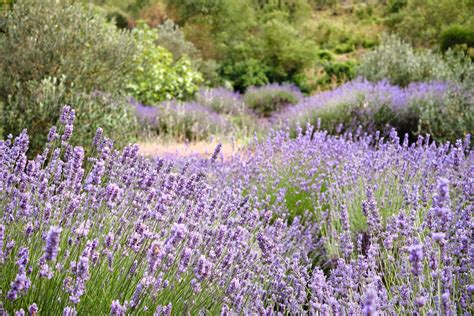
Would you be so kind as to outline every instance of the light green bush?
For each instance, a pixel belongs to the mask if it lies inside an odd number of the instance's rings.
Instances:
[[[155,45],[158,40],[158,33],[143,23],[142,23],[131,32],[138,43],[137,51],[134,55],[134,64],[135,66],[127,86],[129,92],[138,100],[146,104],[156,104],[161,101],[175,99],[183,100],[192,97],[197,91],[202,80],[200,73],[192,69],[190,60],[185,56],[174,62],[173,56],[166,48]]]
[[[22,94],[28,94],[27,88],[28,82],[41,80],[47,77],[56,77],[65,76],[66,84],[74,83],[74,88],[90,92],[94,90],[111,91],[116,91],[124,87],[127,75],[133,67],[132,59],[135,48],[134,42],[127,32],[118,30],[113,24],[107,22],[104,16],[99,14],[92,8],[86,8],[81,4],[64,0],[60,1],[50,0],[39,1],[31,0],[20,0],[15,2],[12,10],[7,13],[4,32],[0,34],[0,97],[5,101],[9,95]]]
[[[357,70],[357,74],[371,81],[378,81],[386,79],[392,84],[402,86],[407,86],[410,82],[441,80],[449,81],[464,82],[471,77],[474,70],[470,59],[458,54],[454,52],[448,52],[446,56],[434,53],[429,50],[424,50],[416,51],[412,46],[395,35],[384,36],[381,45],[374,50],[367,53],[362,59]]]

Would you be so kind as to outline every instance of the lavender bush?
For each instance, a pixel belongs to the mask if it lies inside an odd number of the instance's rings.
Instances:
[[[139,121],[145,129],[161,136],[166,136],[178,140],[185,140],[196,141],[206,139],[210,136],[227,132],[231,130],[231,125],[225,117],[196,102],[184,102],[172,101],[163,103],[156,107],[148,106],[132,100],[132,103],[135,107],[137,116]]]
[[[252,109],[256,113],[261,116],[267,117],[271,115],[272,112],[280,111],[287,106],[298,103],[303,97],[300,91],[296,86],[289,84],[268,84],[268,85],[257,87],[251,87],[247,89],[244,95],[244,100],[248,108]]]
[[[196,102],[202,105],[207,107],[213,111],[217,113],[226,114],[232,114],[234,115],[239,114],[245,111],[245,105],[243,101],[242,97],[239,93],[220,87],[222,88],[204,89],[200,89],[198,93],[196,98]]]
[[[265,141],[255,143],[230,160],[221,160],[218,146],[210,159],[184,158],[169,162],[159,158],[148,160],[137,155],[138,147],[133,145],[117,151],[99,129],[95,138],[93,154],[86,158],[82,147],[73,147],[69,144],[74,118],[73,110],[66,106],[60,119],[62,126],[51,130],[43,152],[33,160],[27,160],[28,139],[27,132],[0,142],[0,196],[2,222],[0,226],[0,303],[0,313],[61,314],[65,315],[88,314],[233,314],[468,314],[474,307],[472,220],[474,166],[469,137],[454,144],[437,144],[421,137],[410,145],[406,136],[401,143],[394,130],[388,139],[359,132],[329,136],[327,132],[306,127],[306,135],[300,128],[295,139],[286,131],[273,132]]]

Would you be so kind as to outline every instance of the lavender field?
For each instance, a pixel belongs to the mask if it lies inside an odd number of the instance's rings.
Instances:
[[[226,162],[219,157],[219,145],[209,160],[195,157],[170,160],[138,157],[138,146],[128,146],[118,151],[99,128],[90,149],[68,144],[74,125],[75,110],[64,106],[58,128],[52,127],[42,153],[30,160],[26,156],[29,140],[26,132],[0,143],[2,223],[0,227],[2,279],[2,315],[14,310],[18,314],[97,314],[125,315],[130,314],[322,314],[469,314],[473,307],[473,239],[472,204],[474,168],[469,136],[452,144],[437,144],[420,136],[415,143],[401,142],[394,130],[386,140],[378,134],[341,134],[332,136],[309,125],[293,139],[286,131],[273,132],[263,141],[256,141]]]
[[[474,154],[470,140],[474,132],[474,8],[471,0],[284,0],[0,0],[0,316],[176,315],[363,316],[396,315],[474,315]]]

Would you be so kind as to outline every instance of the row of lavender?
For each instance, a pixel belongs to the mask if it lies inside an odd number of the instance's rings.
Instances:
[[[177,137],[193,139],[199,136],[205,138],[212,134],[238,133],[251,136],[257,128],[281,127],[289,125],[293,129],[300,125],[305,126],[308,122],[316,126],[318,119],[322,119],[325,128],[333,133],[339,131],[355,131],[359,126],[372,133],[378,130],[388,132],[392,126],[403,133],[409,133],[411,140],[416,139],[416,135],[428,133],[439,141],[454,140],[474,131],[474,98],[473,91],[459,85],[445,82],[413,83],[404,88],[391,85],[386,80],[374,83],[361,79],[357,79],[330,91],[320,93],[313,96],[305,97],[292,85],[270,85],[258,88],[251,88],[243,95],[221,88],[200,91],[195,102],[183,103],[169,102],[157,107],[150,107],[139,104],[135,104],[137,114],[141,121],[162,135],[167,134]]]
[[[273,132],[265,141],[254,144],[229,160],[219,159],[219,147],[209,160],[182,158],[174,161],[148,160],[137,155],[138,147],[130,146],[119,152],[98,129],[90,157],[84,157],[84,148],[69,146],[75,111],[66,107],[61,118],[63,126],[50,132],[44,152],[33,160],[27,160],[28,138],[26,133],[0,143],[0,206],[2,222],[0,226],[0,303],[0,313],[61,314],[153,314],[157,315],[182,314],[333,314],[468,314],[474,307],[472,296],[474,290],[473,267],[474,255],[472,211],[474,167],[469,137],[454,144],[437,145],[426,138],[410,145],[406,137],[401,143],[393,130],[386,141],[378,134],[345,134],[334,136],[307,126],[311,132],[291,139],[288,131]]]

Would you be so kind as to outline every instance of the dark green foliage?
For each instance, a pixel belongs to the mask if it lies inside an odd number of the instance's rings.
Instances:
[[[266,74],[268,67],[259,60],[250,58],[242,61],[235,61],[231,60],[222,65],[221,70],[222,76],[231,82],[235,90],[243,92],[247,87],[254,86],[259,86],[269,83],[268,78]]]
[[[405,7],[407,6],[408,2],[408,0],[391,0],[389,3],[389,12],[392,13],[397,13]]]
[[[445,51],[457,45],[466,45],[466,48],[474,47],[474,29],[464,26],[455,24],[448,27],[441,33],[440,38],[440,44],[441,50]]]
[[[393,11],[385,20],[388,27],[405,39],[418,46],[436,46],[440,34],[446,26],[454,24],[460,24],[470,29],[474,29],[474,4],[472,0],[429,0],[408,0],[405,5],[401,5],[403,1],[393,1]]]
[[[129,19],[126,14],[122,11],[116,8],[112,8],[108,10],[107,11],[106,17],[108,21],[113,21],[118,28],[124,29],[129,27]]]

